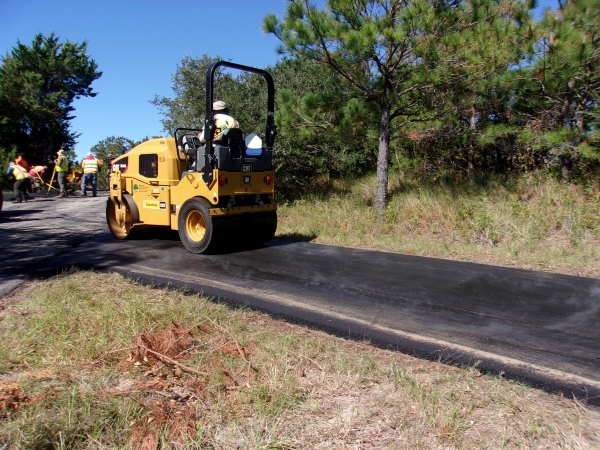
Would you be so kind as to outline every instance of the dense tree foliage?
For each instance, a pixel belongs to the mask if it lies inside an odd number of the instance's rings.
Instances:
[[[267,15],[263,25],[264,30],[277,36],[282,42],[280,51],[296,57],[311,59],[325,65],[341,75],[353,89],[345,110],[358,117],[366,109],[359,107],[361,101],[377,108],[379,119],[377,173],[378,177],[375,207],[382,214],[387,201],[388,173],[391,141],[401,135],[402,129],[409,123],[437,118],[448,107],[438,92],[457,83],[455,79],[465,75],[465,60],[476,66],[487,45],[492,47],[506,32],[514,34],[527,24],[529,18],[525,5],[515,0],[450,2],[419,0],[372,0],[366,1],[344,0],[329,0],[327,10],[319,10],[307,0],[294,0],[289,3],[285,19],[281,22],[273,15]],[[468,71],[469,77],[486,78],[491,67],[478,65],[478,71]],[[484,46],[472,46],[470,41],[474,36],[488,38]]]
[[[73,118],[72,102],[79,97],[93,97],[97,94],[92,91],[91,84],[102,75],[93,59],[87,53],[87,43],[77,44],[69,42],[60,43],[58,37],[53,34],[47,37],[37,34],[30,47],[18,42],[11,53],[1,58],[0,75],[0,153],[3,158],[11,158],[16,153],[25,153],[27,159],[31,164],[49,164],[56,156],[56,151],[63,145],[70,157],[74,157],[73,149],[77,136],[70,128],[70,122]]]
[[[598,82],[600,48],[598,32],[600,1],[591,0],[580,2],[567,2],[557,11],[548,10],[541,23],[531,23],[527,31],[534,39],[533,46],[529,45],[530,39],[516,40],[527,35],[506,34],[506,27],[500,30],[506,36],[497,43],[508,43],[505,61],[510,64],[496,65],[502,55],[502,47],[498,45],[483,52],[480,64],[493,64],[497,67],[492,76],[452,90],[456,111],[436,123],[428,123],[418,130],[413,129],[404,144],[413,158],[437,172],[450,170],[507,173],[511,172],[544,169],[557,170],[567,180],[590,173],[598,166],[598,98],[600,94]],[[511,66],[510,61],[511,45],[523,56]],[[477,45],[482,35],[479,33],[472,38],[473,45]]]
[[[365,135],[374,123],[352,122],[353,118],[346,107],[349,88],[339,75],[310,60],[293,59],[283,61],[276,66],[269,69],[274,76],[278,90],[276,101],[276,123],[279,131],[275,154],[275,168],[277,172],[278,184],[284,188],[278,191],[285,198],[294,198],[317,187],[325,187],[332,178],[353,178],[370,171],[376,166],[377,143]],[[359,120],[373,122],[377,115],[365,113]]]
[[[600,0],[579,0],[566,2],[558,12],[547,11],[542,22],[544,37],[542,44],[542,55],[537,61],[533,71],[537,95],[532,96],[535,102],[529,116],[530,125],[543,132],[536,136],[528,136],[528,144],[532,146],[553,149],[555,155],[559,158],[563,176],[570,180],[578,170],[578,164],[585,165],[591,162],[596,163],[600,160],[600,137],[598,133],[600,118],[598,104],[600,97]]]

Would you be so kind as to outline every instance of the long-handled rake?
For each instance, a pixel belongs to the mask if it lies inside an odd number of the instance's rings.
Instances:
[[[41,190],[43,189],[42,186],[49,186],[44,180],[41,175],[40,172],[44,173],[42,172],[46,169],[45,168],[44,166],[36,166],[32,169],[35,174],[35,179],[36,189]]]
[[[56,165],[54,168],[50,182],[48,185],[48,189],[46,194],[45,197],[47,198],[49,197],[49,193],[51,189],[57,189],[52,186],[52,185],[56,171]]]

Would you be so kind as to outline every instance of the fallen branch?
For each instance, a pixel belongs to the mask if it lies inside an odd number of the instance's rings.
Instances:
[[[92,364],[96,364],[107,356],[111,354],[120,352],[128,350],[129,351],[130,351],[134,348],[132,347],[125,347],[127,348],[122,348],[106,352],[103,354],[98,358],[91,363]]]
[[[203,321],[196,324],[191,327],[187,328],[183,334],[177,339],[174,341],[172,345],[173,345],[176,343],[186,335],[190,335],[193,329],[200,327],[205,321]],[[175,323],[173,323],[177,329],[178,325]]]
[[[251,377],[250,379],[251,373],[251,369],[253,369],[251,365],[251,360],[248,361],[247,372],[247,376],[246,387],[250,388],[250,383]]]
[[[239,354],[242,359],[247,363],[249,363],[250,362],[246,359],[245,355],[238,342],[234,335],[227,329],[218,324],[208,317],[207,318],[214,326],[218,328],[222,331],[229,335],[235,344]]]
[[[138,344],[139,347],[145,350],[151,354],[155,356],[161,361],[166,363],[175,365],[187,372],[198,375],[205,376],[211,376],[208,373],[199,371],[195,369],[183,365],[167,356],[152,350],[142,344]]]

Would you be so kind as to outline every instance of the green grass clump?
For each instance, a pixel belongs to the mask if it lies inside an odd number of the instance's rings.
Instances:
[[[0,412],[5,417],[0,426],[0,442],[10,443],[10,448],[79,448],[107,441],[109,447],[137,447],[141,441],[132,434],[133,423],[142,424],[152,417],[157,425],[153,431],[156,441],[173,439],[172,430],[165,430],[167,419],[178,410],[162,397],[163,406],[154,405],[156,392],[171,392],[159,381],[171,379],[169,389],[177,384],[175,366],[155,360],[130,360],[140,336],[148,336],[143,342],[149,342],[166,329],[188,329],[201,340],[190,344],[192,356],[182,363],[206,374],[193,382],[200,405],[211,405],[211,412],[227,422],[238,417],[238,408],[266,418],[274,416],[295,403],[297,394],[292,379],[284,380],[261,376],[263,370],[245,358],[243,338],[238,341],[234,334],[248,327],[236,312],[195,295],[140,286],[117,275],[76,272],[43,283],[29,293],[28,298],[0,321],[0,375],[11,382],[0,387],[14,397]],[[197,405],[186,409],[184,416],[193,423],[197,415]],[[144,377],[156,379],[156,387],[148,387]],[[252,376],[253,390],[237,390],[238,386],[248,386]],[[203,428],[192,426],[199,434]],[[278,388],[283,381],[286,389]],[[178,424],[182,429],[191,425]],[[184,440],[190,437],[186,430]]]

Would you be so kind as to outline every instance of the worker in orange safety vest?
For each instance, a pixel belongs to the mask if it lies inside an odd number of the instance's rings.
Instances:
[[[87,197],[87,183],[89,182],[92,187],[92,193],[95,198],[97,194],[97,174],[100,169],[103,165],[102,161],[98,159],[90,152],[82,161],[81,165],[84,173],[83,174],[81,184],[81,190],[83,195]]]
[[[16,164],[16,162],[11,162],[7,170],[6,174],[11,174],[15,177],[14,190],[15,198],[14,203],[21,203],[28,199],[28,191],[31,190],[31,185],[30,183],[31,179],[28,170],[24,167],[20,165]]]

